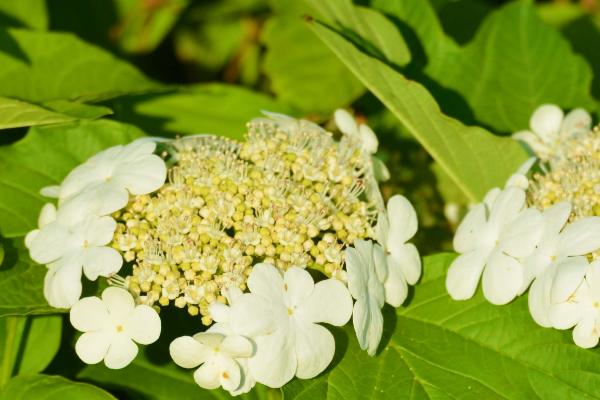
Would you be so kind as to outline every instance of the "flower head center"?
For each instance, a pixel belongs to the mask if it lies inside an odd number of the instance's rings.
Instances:
[[[124,331],[124,329],[123,325],[120,324],[116,326],[116,331],[120,333]]]

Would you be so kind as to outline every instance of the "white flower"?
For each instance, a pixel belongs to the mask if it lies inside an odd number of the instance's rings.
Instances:
[[[70,321],[77,330],[84,332],[77,341],[75,348],[78,356],[87,364],[96,364],[103,360],[107,367],[113,369],[125,368],[136,356],[139,349],[134,342],[147,345],[153,343],[159,338],[161,330],[161,321],[156,311],[150,307],[145,305],[135,306],[133,298],[130,293],[123,289],[115,287],[109,287],[102,292],[102,299],[95,297],[89,297],[83,298],[73,305],[70,312]]]
[[[282,277],[279,271],[271,265],[262,263],[254,266],[247,282],[250,293],[244,294],[235,301],[231,308],[229,322],[233,331],[253,339],[257,346],[256,353],[248,362],[251,373],[257,381],[271,387],[280,387],[296,376],[302,379],[309,379],[323,371],[332,360],[335,347],[333,335],[325,328],[317,324],[323,322],[339,326],[343,325],[349,320],[352,310],[352,301],[347,289],[342,283],[334,279],[329,279],[315,283],[308,272],[298,267],[290,267]]]
[[[357,140],[362,146],[363,150],[370,154],[376,153],[378,148],[378,141],[377,137],[371,128],[365,124],[357,124],[357,123],[350,113],[343,109],[339,109],[335,111],[334,117],[336,125],[340,131],[354,140]],[[385,172],[381,175],[386,176]]]
[[[530,130],[517,132],[513,135],[516,139],[524,141],[531,149],[535,154],[543,160],[549,160],[552,156],[556,156],[560,146],[561,142],[572,137],[588,132],[591,127],[592,119],[589,113],[582,109],[574,109],[565,116],[563,112],[558,106],[551,104],[545,104],[538,107],[532,115],[530,121]]]
[[[453,299],[462,300],[472,297],[483,271],[482,284],[484,295],[492,304],[506,304],[516,296],[523,284],[524,275],[523,268],[519,260],[530,255],[538,244],[542,234],[543,222],[541,214],[537,209],[525,209],[525,191],[520,187],[509,185],[504,190],[492,189],[486,196],[483,202],[473,207],[460,224],[454,238],[454,248],[460,255],[454,260],[449,269],[446,280],[446,288]]]
[[[384,283],[386,302],[395,307],[399,307],[404,301],[408,293],[407,284],[414,285],[419,279],[421,272],[421,262],[418,251],[412,243],[405,243],[415,235],[418,225],[416,213],[411,203],[404,196],[394,195],[387,202],[387,212],[380,212],[375,229],[377,240],[387,256],[387,278]]]
[[[383,330],[383,317],[381,310],[386,300],[386,290],[384,284],[388,278],[388,274],[385,254],[381,246],[370,241],[360,240],[354,240],[354,247],[345,248],[345,258],[348,280],[348,286],[350,293],[356,300],[353,311],[353,324],[361,349],[366,350],[369,355],[374,355],[380,342]],[[395,284],[392,289],[396,291],[404,289]],[[400,292],[400,296],[407,295]]]
[[[560,202],[543,211],[542,216],[544,223],[543,234],[539,244],[531,255],[523,260],[525,276],[520,292],[524,292],[532,281],[544,271],[548,266],[554,262],[558,263],[568,257],[588,254],[600,248],[600,217],[586,217],[569,224],[567,222],[572,208],[570,202]]]
[[[163,185],[166,177],[166,167],[164,161],[153,153],[156,147],[156,142],[145,140],[138,140],[126,145],[120,145],[112,147],[98,153],[71,171],[59,186],[49,187],[42,189],[42,194],[53,197],[58,197],[61,204],[78,195],[87,192],[87,196],[98,200],[98,215],[104,215],[109,214],[122,208],[128,203],[129,193],[136,195],[145,194],[155,191]]]
[[[57,218],[29,236],[27,242],[32,260],[42,264],[48,264],[49,270],[45,278],[44,293],[50,305],[61,308],[67,308],[80,298],[81,292],[81,276],[82,270],[88,279],[95,280],[100,276],[109,276],[115,273],[121,268],[123,260],[118,251],[110,247],[106,246],[112,239],[116,226],[115,220],[107,216],[101,217],[89,216],[81,221],[73,221],[66,217],[62,217],[59,210]]]
[[[188,336],[179,337],[170,344],[170,353],[175,363],[184,368],[195,368],[202,364],[194,373],[194,379],[199,386],[206,389],[215,389],[221,386],[230,392],[236,392],[244,383],[243,369],[237,359],[251,357],[254,352],[254,345],[250,340],[240,335],[227,335],[220,333],[210,331],[197,334],[192,337]]]
[[[546,274],[548,283],[548,302],[547,315],[552,327],[559,329],[568,329],[574,326],[573,335],[574,342],[579,346],[585,348],[590,348],[597,345],[600,337],[600,261],[596,261],[589,264],[585,257],[571,257],[555,264]]]

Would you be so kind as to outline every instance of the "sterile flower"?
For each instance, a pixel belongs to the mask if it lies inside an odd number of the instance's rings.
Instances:
[[[388,274],[385,254],[381,246],[370,241],[356,240],[353,247],[345,249],[345,258],[348,281],[348,286],[350,293],[356,300],[353,311],[353,324],[361,349],[366,350],[369,355],[374,355],[380,342],[383,330],[383,317],[381,310],[386,300],[386,291],[385,284]],[[392,290],[399,291],[397,285],[393,285]]]
[[[365,124],[358,124],[350,113],[343,109],[339,109],[335,111],[334,118],[337,126],[340,131],[351,138],[358,141],[363,146],[361,146],[367,153],[372,154],[376,153],[378,148],[378,141],[377,137],[371,128]]]
[[[81,270],[89,280],[95,280],[100,276],[109,276],[117,272],[121,268],[123,260],[118,251],[106,245],[111,242],[116,226],[115,220],[108,216],[100,217],[90,216],[77,223],[66,218],[61,218],[60,211],[57,219],[50,223],[45,225],[28,240],[31,259],[42,264],[48,264],[49,270],[45,279],[44,292],[49,304],[55,307],[66,308],[70,307],[81,296]]]
[[[549,290],[549,301],[548,316],[552,326],[558,329],[568,329],[574,326],[573,335],[574,342],[580,347],[589,348],[597,346],[600,335],[600,261],[594,261],[590,265],[585,257],[571,257],[556,265]]]
[[[145,140],[138,140],[126,145],[120,145],[112,147],[98,153],[71,171],[59,186],[53,186],[42,189],[42,194],[54,197],[58,197],[61,204],[66,201],[87,191],[89,197],[102,199],[99,203],[98,215],[106,215],[123,208],[128,202],[129,194],[138,195],[146,194],[154,191],[161,187],[165,181],[166,175],[166,167],[164,161],[153,153],[156,147],[156,142]]]
[[[532,281],[538,276],[553,262],[560,262],[568,257],[584,255],[591,253],[600,248],[600,217],[586,217],[567,224],[572,208],[570,202],[560,202],[543,211],[542,216],[544,223],[543,234],[539,244],[531,255],[523,260],[525,276],[520,292],[524,292]]]
[[[318,323],[327,323],[339,326],[344,325],[350,318],[352,311],[352,301],[347,289],[340,281],[333,279],[326,279],[315,284],[309,272],[297,267],[291,267],[286,270],[283,277],[276,267],[263,263],[254,266],[248,278],[247,285],[251,293],[242,294],[232,305],[229,322],[233,330],[253,339],[257,346],[256,353],[248,362],[251,373],[257,381],[271,387],[280,387],[295,376],[304,379],[312,378],[324,370],[333,358],[335,346],[333,335]]]
[[[202,364],[194,373],[194,379],[199,386],[206,389],[215,389],[221,386],[230,392],[235,392],[244,384],[244,376],[243,369],[237,359],[251,357],[254,352],[254,345],[249,339],[240,335],[227,335],[215,332],[201,332],[192,337],[188,336],[179,337],[170,344],[170,353],[175,363],[184,368],[195,368]]]
[[[565,117],[563,112],[558,106],[551,104],[545,104],[538,107],[532,115],[530,121],[530,131],[518,131],[513,135],[516,139],[524,141],[538,157],[545,161],[556,156],[562,142],[577,135],[583,134],[589,131],[591,127],[592,119],[589,113],[582,109],[578,108],[571,111]]]
[[[519,260],[530,255],[538,244],[542,234],[543,222],[541,214],[537,209],[525,209],[525,193],[522,188],[509,185],[504,190],[493,189],[486,195],[486,199],[472,208],[460,224],[454,238],[454,248],[460,255],[454,260],[449,269],[446,280],[446,287],[451,297],[457,300],[464,300],[473,296],[479,280],[483,273],[482,284],[484,295],[492,304],[505,304],[514,298],[522,286],[523,278],[523,267]]]
[[[408,293],[407,284],[414,285],[419,279],[421,272],[421,262],[418,251],[412,243],[405,243],[415,235],[418,225],[416,213],[411,203],[404,196],[394,195],[387,202],[387,212],[383,211],[379,213],[375,229],[377,240],[387,256],[387,278],[384,283],[386,302],[395,307],[399,307],[404,301]]]
[[[123,289],[115,287],[109,287],[103,291],[101,299],[97,297],[84,297],[72,306],[70,313],[70,321],[77,330],[84,332],[77,341],[75,347],[77,355],[87,364],[96,364],[103,360],[107,367],[113,369],[124,368],[137,356],[138,348],[135,342],[146,345],[154,342],[159,338],[161,330],[161,322],[157,312],[149,306],[143,305],[135,306],[133,298],[129,292]]]

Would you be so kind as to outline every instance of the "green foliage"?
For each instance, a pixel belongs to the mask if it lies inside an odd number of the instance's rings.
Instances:
[[[96,387],[84,383],[72,382],[64,378],[56,376],[36,375],[18,377],[10,381],[7,387],[0,394],[0,400],[29,400],[33,399],[46,400],[115,400],[116,398],[104,391]]]
[[[44,125],[67,122],[73,121],[75,118],[57,113],[32,104],[13,99],[0,97],[0,129],[23,127],[39,125]]]

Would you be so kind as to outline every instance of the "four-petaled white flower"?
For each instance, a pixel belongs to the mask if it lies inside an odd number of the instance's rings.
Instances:
[[[96,364],[103,360],[107,368],[116,369],[124,368],[135,358],[138,352],[138,348],[135,342],[146,345],[154,342],[159,338],[161,330],[161,322],[157,312],[149,306],[143,305],[135,306],[133,298],[129,292],[121,288],[109,287],[102,292],[102,299],[95,297],[85,297],[74,304],[70,311],[70,321],[77,330],[84,332],[77,341],[75,347],[77,355],[87,364]]]
[[[565,116],[563,112],[558,106],[551,104],[545,104],[540,106],[535,110],[530,119],[530,130],[517,132],[512,136],[526,143],[537,156],[546,161],[558,155],[558,151],[562,142],[567,139],[589,131],[592,123],[592,119],[589,113],[582,109],[574,109]]]
[[[366,350],[369,355],[374,355],[380,342],[383,330],[383,316],[381,310],[386,300],[386,294],[385,283],[388,278],[388,273],[385,253],[379,244],[375,244],[371,241],[355,240],[353,246],[345,249],[345,263],[348,274],[348,286],[350,293],[356,300],[353,310],[353,324],[361,349]],[[397,284],[389,285],[392,291],[396,291],[391,297],[394,301],[399,288]]]
[[[542,216],[544,223],[543,234],[539,244],[531,255],[523,260],[524,271],[525,275],[519,294],[523,293],[529,286],[534,279],[553,263],[558,263],[568,257],[585,255],[600,248],[600,217],[586,217],[567,224],[572,208],[570,202],[560,202],[543,211]],[[540,287],[538,283],[530,292],[530,296],[537,296]],[[538,319],[535,311],[534,319]]]
[[[589,263],[585,256],[565,258],[562,262],[553,264],[541,277],[546,283],[546,292],[547,300],[545,312],[551,326],[557,329],[568,329],[575,326],[572,334],[575,343],[579,346],[585,348],[590,348],[597,345],[600,337],[600,260]]]
[[[407,243],[417,232],[418,223],[416,213],[411,203],[404,196],[394,195],[388,201],[386,210],[379,213],[375,229],[377,240],[387,256],[387,277],[384,283],[386,302],[395,307],[399,307],[404,301],[408,293],[408,284],[413,285],[417,282],[421,274],[421,261],[417,248],[411,243]]]
[[[359,124],[349,112],[343,109],[337,109],[334,115],[335,122],[339,130],[346,135],[354,140],[358,141],[364,151],[370,154],[376,153],[378,148],[378,141],[377,137],[371,128],[365,124]]]
[[[97,215],[107,215],[124,207],[128,202],[129,194],[138,195],[150,193],[161,187],[166,179],[166,167],[164,161],[158,156],[153,154],[156,147],[156,142],[147,140],[137,140],[127,145],[120,145],[112,147],[98,153],[71,171],[59,186],[53,186],[42,189],[42,194],[52,197],[58,197],[60,205],[83,193],[89,198],[97,199]]]
[[[57,218],[29,236],[27,242],[31,258],[38,263],[47,264],[49,269],[45,279],[44,293],[50,305],[61,308],[68,308],[79,299],[82,290],[81,277],[82,271],[88,279],[95,280],[100,276],[107,277],[115,273],[121,268],[123,260],[117,250],[107,246],[112,239],[116,226],[115,220],[107,216],[101,217],[89,216],[81,221],[73,221],[66,217],[62,217],[59,210]]]
[[[254,266],[247,282],[250,292],[239,297],[230,308],[229,321],[233,331],[253,339],[256,344],[256,354],[247,362],[251,373],[258,382],[274,388],[280,387],[296,376],[302,379],[309,379],[323,371],[332,360],[335,348],[334,335],[317,323],[327,323],[339,326],[344,325],[350,318],[352,311],[352,300],[346,287],[338,280],[328,279],[315,283],[308,272],[298,267],[290,267],[282,277],[278,269],[271,265],[262,263]]]
[[[206,389],[215,389],[221,386],[233,394],[238,394],[239,389],[244,385],[244,369],[237,360],[250,357],[254,354],[254,345],[249,339],[240,335],[228,335],[210,330],[197,334],[192,337],[188,336],[179,337],[170,344],[170,353],[175,363],[184,368],[195,368],[201,365],[194,373],[194,379],[199,386]]]
[[[455,250],[460,254],[450,266],[446,279],[446,288],[453,299],[462,300],[472,297],[477,287],[478,282],[483,272],[482,283],[484,295],[492,304],[506,304],[516,296],[523,285],[524,274],[522,265],[519,260],[532,254],[541,237],[543,229],[543,218],[538,210],[525,208],[525,192],[520,186],[508,185],[504,190],[492,189],[482,203],[475,205],[464,218],[457,230],[453,242]]]

